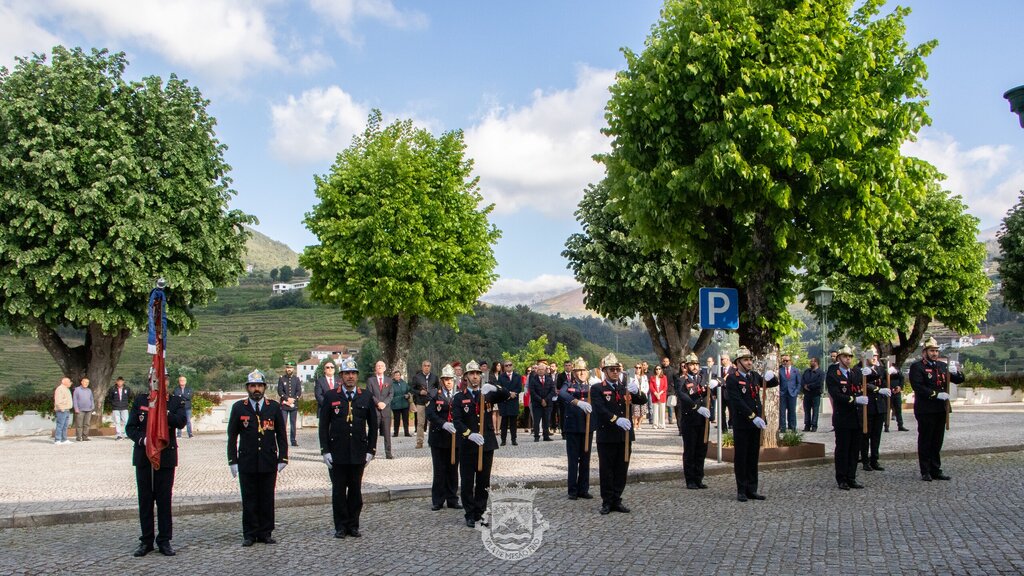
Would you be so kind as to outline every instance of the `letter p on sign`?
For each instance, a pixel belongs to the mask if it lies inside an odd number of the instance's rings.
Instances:
[[[712,288],[706,287],[699,290],[700,324],[702,329],[715,329],[734,330],[738,329],[738,290],[731,288]]]

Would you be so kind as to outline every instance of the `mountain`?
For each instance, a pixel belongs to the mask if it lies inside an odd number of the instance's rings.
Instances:
[[[479,301],[494,305],[506,306],[513,307],[519,305],[526,305],[531,307],[537,303],[562,295],[564,292],[564,288],[555,288],[553,289],[541,290],[530,292],[521,292],[487,293],[481,297]]]
[[[252,266],[254,270],[268,271],[287,265],[293,267],[298,267],[298,254],[285,244],[275,240],[253,229],[249,228],[251,235],[247,242],[246,251],[244,258],[245,266]]]
[[[553,296],[544,300],[529,304],[530,309],[541,314],[554,315],[559,314],[564,317],[600,317],[600,315],[587,309],[584,303],[584,293],[582,287],[574,290]]]

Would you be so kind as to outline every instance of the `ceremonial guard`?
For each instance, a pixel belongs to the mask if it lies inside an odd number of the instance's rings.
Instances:
[[[874,347],[870,347],[865,353],[871,357],[866,367],[863,360],[855,366],[855,374],[859,372],[866,378],[868,403],[864,408],[867,412],[868,429],[866,434],[862,433],[860,448],[860,461],[865,471],[883,471],[884,469],[879,463],[879,453],[881,436],[887,409],[887,401],[892,392],[887,386],[881,369],[878,364],[877,351]]]
[[[365,466],[374,458],[378,432],[377,407],[371,395],[365,391],[357,388],[358,369],[354,360],[349,358],[340,362],[340,369],[343,386],[325,391],[319,414],[319,435],[320,449],[332,483],[332,503],[335,538],[360,537],[359,518],[362,508],[361,484]]]
[[[453,421],[458,441],[462,504],[465,510],[465,522],[468,527],[474,527],[486,510],[494,452],[498,447],[492,419],[488,414],[488,406],[508,399],[510,394],[505,388],[486,383],[481,387],[481,371],[476,361],[470,361],[466,368],[467,390],[457,393],[453,401],[454,408]]]
[[[247,388],[248,398],[233,403],[228,422],[227,458],[232,477],[238,477],[241,492],[243,541],[241,546],[250,547],[255,542],[275,544],[272,534],[275,524],[274,503],[277,474],[284,469],[288,461],[288,447],[285,429],[285,418],[280,404],[265,397],[266,384],[262,371],[254,370],[248,375]]]
[[[559,390],[559,398],[565,407],[563,429],[566,440],[566,450],[568,461],[568,498],[573,501],[578,498],[589,499],[594,498],[589,492],[591,444],[593,435],[591,421],[592,405],[590,401],[590,386],[587,382],[588,370],[586,362],[581,358],[577,358],[571,365],[572,371]]]
[[[964,382],[964,376],[955,362],[948,365],[938,359],[938,344],[934,338],[930,337],[925,342],[922,358],[910,365],[909,380],[915,395],[914,414],[918,424],[918,455],[922,481],[951,479],[942,470],[940,453],[944,438],[944,432],[949,421],[950,403],[949,389],[950,382],[959,384]]]
[[[706,432],[711,415],[710,404],[712,391],[720,384],[715,378],[704,379],[709,372],[700,372],[698,357],[692,352],[685,357],[686,371],[675,379],[675,392],[678,400],[677,404],[680,408],[680,431],[683,441],[684,478],[688,489],[704,489],[708,486],[703,483],[704,471],[704,464],[708,448]]]
[[[778,381],[770,370],[763,375],[753,370],[753,356],[747,348],[742,347],[736,353],[735,368],[729,372],[726,381],[726,389],[734,437],[734,467],[737,486],[737,500],[741,502],[751,500],[764,500],[765,496],[758,493],[758,472],[759,454],[762,430],[766,428],[761,395],[763,388],[778,386]]]
[[[837,361],[827,369],[825,383],[833,408],[832,422],[835,434],[835,475],[838,486],[841,490],[857,489],[864,488],[856,480],[858,454],[860,448],[862,424],[860,406],[866,406],[870,400],[861,394],[861,373],[852,369],[850,365],[853,351],[847,344],[837,351]]]
[[[897,421],[897,431],[909,431],[904,425],[902,410],[902,396],[904,381],[904,377],[901,371],[894,365],[888,366],[889,379],[889,385],[892,392],[891,397],[891,416]],[[889,432],[890,423],[887,419],[884,426],[885,432]]]
[[[631,445],[635,438],[632,428],[630,403],[645,404],[647,400],[635,380],[627,385],[620,380],[622,366],[614,354],[609,354],[601,361],[604,378],[600,383],[592,385],[590,392],[593,410],[592,421],[597,428],[596,440],[599,458],[599,472],[602,503],[600,514],[607,514],[613,511],[629,513],[630,509],[623,505],[621,496],[626,485]]]
[[[298,415],[297,403],[302,394],[302,387],[298,376],[294,373],[295,367],[295,361],[287,361],[285,364],[285,374],[280,377],[278,381],[277,388],[281,409],[285,412],[286,420],[290,430],[290,436],[291,446],[298,446],[296,438],[296,426]]]
[[[139,515],[141,530],[140,543],[133,555],[140,558],[154,549],[154,542],[164,556],[172,556],[176,554],[171,546],[172,532],[171,502],[175,471],[178,461],[176,431],[185,427],[187,422],[186,412],[182,399],[177,396],[168,396],[167,403],[168,445],[160,451],[158,468],[153,467],[146,453],[147,423],[150,416],[151,397],[155,405],[157,390],[148,394],[136,394],[126,426],[126,434],[134,443],[132,462],[136,469]],[[154,538],[154,503],[157,511],[157,533]]]
[[[433,478],[431,490],[432,510],[436,511],[441,509],[446,502],[451,509],[462,509],[457,497],[459,464],[456,437],[457,430],[453,422],[452,406],[456,394],[454,388],[455,371],[450,365],[445,365],[441,372],[441,386],[430,394],[430,398],[426,405],[426,417],[429,423],[428,444],[431,451],[433,470]]]

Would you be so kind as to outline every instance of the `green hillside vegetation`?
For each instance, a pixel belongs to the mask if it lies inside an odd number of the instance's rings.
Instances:
[[[298,266],[298,254],[286,245],[250,228],[251,235],[246,244],[246,253],[243,260],[246,265],[252,265],[255,271],[262,271],[267,272],[275,268],[279,268],[286,265],[294,268]]]

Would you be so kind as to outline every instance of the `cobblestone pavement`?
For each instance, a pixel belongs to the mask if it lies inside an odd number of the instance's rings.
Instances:
[[[0,440],[0,526],[27,525],[24,520],[49,515],[54,523],[53,514],[98,511],[110,513],[106,518],[123,517],[134,510],[136,496],[130,441],[95,436],[92,441],[55,446],[48,438],[38,436]],[[174,500],[176,507],[191,508],[190,512],[225,511],[225,505],[238,506],[238,483],[231,478],[226,463],[226,436],[221,432],[180,439],[180,464],[176,473]],[[1024,447],[1024,405],[1016,405],[958,408],[946,437],[944,451]],[[387,500],[402,490],[415,492],[429,485],[431,475],[429,449],[415,449],[415,438],[394,438],[394,460],[384,459],[382,442],[377,457],[366,469],[365,491],[370,499]],[[535,443],[530,435],[519,431],[519,446],[508,445],[497,450],[493,472],[494,483],[515,480],[560,482],[566,475],[565,447],[555,434],[556,441]],[[281,505],[319,503],[329,499],[329,481],[317,447],[315,428],[299,430],[299,447],[290,449],[290,464],[278,478],[278,498]],[[645,425],[638,434],[631,461],[630,474],[681,475],[681,440],[669,430],[653,430]],[[916,424],[910,413],[905,422],[912,431],[883,434],[883,463],[887,463],[886,455],[908,457],[916,451]],[[821,432],[805,434],[805,440],[825,443],[827,454],[831,454],[834,442],[830,427],[822,421]],[[818,470],[812,484],[823,490],[832,485],[832,471]],[[713,452],[707,463],[708,474],[722,473],[731,474],[732,464],[715,464]],[[597,481],[597,455],[593,455],[592,478]]]
[[[597,515],[598,501],[567,501],[561,489],[539,489],[533,505],[550,524],[536,553],[516,562],[496,558],[485,550],[480,532],[464,527],[458,510],[429,511],[429,499],[416,498],[366,505],[362,519],[363,539],[332,539],[329,508],[325,505],[279,509],[275,534],[279,544],[240,548],[240,513],[222,513],[176,517],[173,559],[154,553],[140,559],[130,557],[139,532],[136,520],[0,530],[0,574],[239,574],[248,573],[321,574],[739,574],[1024,574],[1020,543],[1024,537],[1024,451],[997,454],[947,457],[944,468],[953,476],[953,481],[925,483],[914,480],[916,464],[908,459],[891,462],[885,472],[862,473],[865,490],[841,492],[821,479],[832,474],[823,466],[761,473],[763,502],[736,503],[731,476],[710,477],[710,490],[688,491],[677,481],[629,484],[624,495],[632,514]]]

